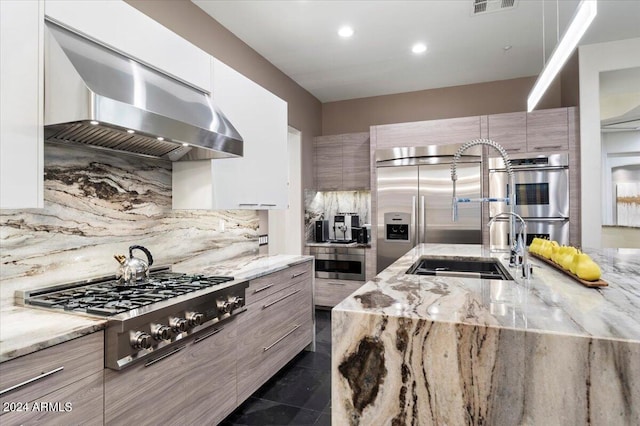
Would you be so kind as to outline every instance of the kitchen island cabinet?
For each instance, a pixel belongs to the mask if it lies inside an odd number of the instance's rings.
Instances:
[[[423,244],[413,249],[332,310],[332,421],[338,424],[574,424],[613,425],[640,424],[640,318],[637,314],[640,298],[638,291],[640,251],[585,250],[600,264],[607,287],[597,289],[587,288],[534,259],[533,279],[525,282],[510,268],[515,281],[408,275],[404,272],[423,255],[468,257],[487,256],[497,257],[506,265],[503,253],[491,253],[480,246]]]

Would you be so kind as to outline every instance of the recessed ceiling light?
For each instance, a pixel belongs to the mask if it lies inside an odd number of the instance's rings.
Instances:
[[[135,133],[135,131],[130,129],[126,131],[128,132],[127,133],[131,134]]]
[[[93,125],[97,125],[100,123],[97,121],[90,121],[90,124]]]
[[[183,148],[184,147],[188,147],[189,145],[189,143],[182,143]]]
[[[157,140],[162,141],[164,141],[164,138],[162,137],[157,137]]]
[[[505,52],[511,49],[512,49],[512,45],[505,45],[503,48],[503,49]]]
[[[412,49],[411,49],[414,54],[418,54],[426,52],[427,48],[427,46],[423,43],[415,43],[412,47]]]
[[[342,26],[338,31],[338,35],[343,38],[348,38],[354,35],[354,29],[349,26]]]

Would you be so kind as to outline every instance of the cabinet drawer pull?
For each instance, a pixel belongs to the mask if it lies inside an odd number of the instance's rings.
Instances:
[[[536,150],[541,150],[554,149],[558,149],[562,148],[562,145],[549,145],[547,146],[537,146],[533,148]]]
[[[508,152],[512,152],[519,151],[522,149],[520,148],[507,148],[506,151]]]
[[[237,205],[242,206],[257,206],[260,204],[256,203],[240,203]]]
[[[293,274],[292,273],[291,279],[296,278],[307,273],[308,271],[305,270],[305,271],[299,273]]]
[[[152,365],[166,358],[171,356],[184,349],[187,346],[181,346],[155,359],[149,361],[145,364],[145,368]]]
[[[265,203],[262,203],[259,205],[264,206],[274,207],[278,204]]]
[[[291,330],[284,335],[268,346],[263,348],[263,352],[265,352],[269,350],[287,337],[294,332],[301,326],[297,324]]]
[[[4,395],[4,394],[12,391],[27,385],[45,378],[63,370],[65,366],[62,366],[47,372],[45,372],[37,376],[5,389],[0,391],[0,395]]]
[[[329,282],[326,284],[330,285],[339,286],[346,286],[346,283],[334,282]]]
[[[200,336],[195,339],[194,340],[194,344],[196,344],[218,333],[224,329],[222,328],[219,328],[215,329],[211,332],[202,336]]]
[[[253,294],[261,292],[270,288],[275,284],[270,284],[268,285],[267,285],[258,289],[254,290]]]
[[[273,301],[267,304],[263,305],[262,309],[265,309],[289,297],[294,295],[300,291],[302,290],[300,289],[298,289]]]

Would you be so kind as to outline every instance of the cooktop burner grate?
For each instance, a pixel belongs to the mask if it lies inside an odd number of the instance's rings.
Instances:
[[[140,307],[227,282],[233,280],[233,277],[217,276],[188,275],[178,273],[163,272],[152,275],[144,284],[133,287],[119,287],[117,280],[111,280],[32,296],[27,299],[26,303],[35,306],[106,316],[110,316],[136,309]]]

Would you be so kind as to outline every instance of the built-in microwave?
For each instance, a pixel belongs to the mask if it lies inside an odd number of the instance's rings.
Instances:
[[[365,281],[365,255],[364,248],[328,247],[310,247],[310,254],[315,257],[315,276],[319,278],[349,280]]]

